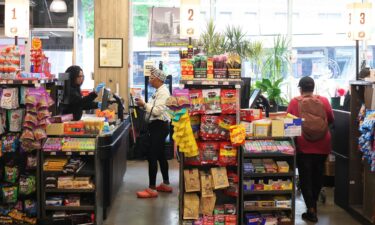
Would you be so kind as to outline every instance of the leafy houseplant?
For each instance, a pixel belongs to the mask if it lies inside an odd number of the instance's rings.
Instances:
[[[216,27],[212,19],[210,19],[206,26],[206,30],[202,33],[198,41],[198,46],[202,46],[203,50],[206,54],[206,55],[210,57],[214,55],[219,55],[225,53],[225,46],[224,48],[225,43],[225,39],[224,35],[219,32],[216,31]]]

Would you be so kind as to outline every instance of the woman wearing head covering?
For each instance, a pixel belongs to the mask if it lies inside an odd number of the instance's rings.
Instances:
[[[64,72],[69,74],[70,84],[69,100],[67,105],[64,106],[62,113],[65,114],[73,114],[74,121],[80,120],[82,116],[83,110],[96,109],[100,107],[100,103],[94,101],[98,95],[100,91],[105,85],[104,83],[100,83],[95,89],[95,91],[91,92],[88,96],[83,97],[81,93],[81,86],[84,80],[84,76],[82,68],[76,65],[72,65]]]
[[[165,140],[169,132],[169,124],[170,118],[166,111],[166,100],[170,97],[170,93],[167,87],[164,83],[166,76],[161,70],[152,67],[149,81],[150,85],[156,89],[156,91],[149,102],[145,103],[142,99],[136,99],[136,104],[141,107],[146,111],[146,119],[150,118],[148,127],[151,138],[151,148],[148,152],[147,158],[149,166],[148,170],[149,174],[149,187],[142,191],[137,192],[137,196],[140,198],[148,198],[157,197],[158,195],[157,191],[164,192],[172,192],[172,189],[169,185],[169,168],[165,148]],[[156,180],[158,169],[158,161],[162,172],[163,182],[158,186],[156,186]]]

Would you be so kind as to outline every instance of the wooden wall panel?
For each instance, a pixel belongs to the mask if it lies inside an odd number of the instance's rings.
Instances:
[[[116,85],[118,82],[120,96],[124,98],[127,103],[129,89],[128,86],[128,64],[129,58],[128,54],[129,48],[128,44],[129,30],[129,0],[95,0],[95,22],[95,32],[94,39],[95,37],[94,58],[94,73],[95,85],[101,82],[105,82],[106,86],[110,88],[112,92],[116,92]],[[99,38],[123,38],[123,68],[99,68]]]

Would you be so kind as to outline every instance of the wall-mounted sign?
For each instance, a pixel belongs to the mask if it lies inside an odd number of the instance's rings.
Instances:
[[[372,5],[371,3],[352,3],[347,5],[348,13],[347,12],[348,18],[348,30],[347,34],[348,38],[352,39],[353,40],[366,40],[370,39],[371,35],[370,32],[372,25],[372,17],[371,13]]]
[[[99,38],[99,67],[120,68],[124,67],[123,66],[123,39],[121,38]]]
[[[185,39],[190,37],[193,38],[199,38],[199,34],[198,29],[199,25],[200,5],[200,0],[181,0],[180,11],[180,38]]]
[[[155,65],[155,61],[153,60],[144,60],[144,76],[150,76],[151,74],[151,68]]]
[[[5,3],[5,35],[8,37],[13,37],[17,36],[23,38],[28,38],[29,36],[29,0],[6,0]]]

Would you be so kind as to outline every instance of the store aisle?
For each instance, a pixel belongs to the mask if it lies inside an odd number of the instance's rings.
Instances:
[[[175,191],[171,194],[160,193],[158,198],[154,199],[137,199],[135,192],[140,190],[148,184],[147,165],[147,161],[128,161],[126,173],[124,179],[124,183],[119,192],[116,200],[113,205],[111,212],[104,225],[178,225],[178,163],[174,160],[170,162],[170,173],[171,183]],[[344,224],[359,225],[352,217],[339,207],[334,205],[333,200],[333,188],[326,188],[327,202],[323,205],[320,203],[318,207],[319,215],[319,221],[318,225],[340,225]],[[296,204],[296,225],[309,225],[313,223],[306,223],[300,218],[305,209],[304,203],[302,197],[298,197]],[[159,172],[158,177],[158,183],[162,180]]]

